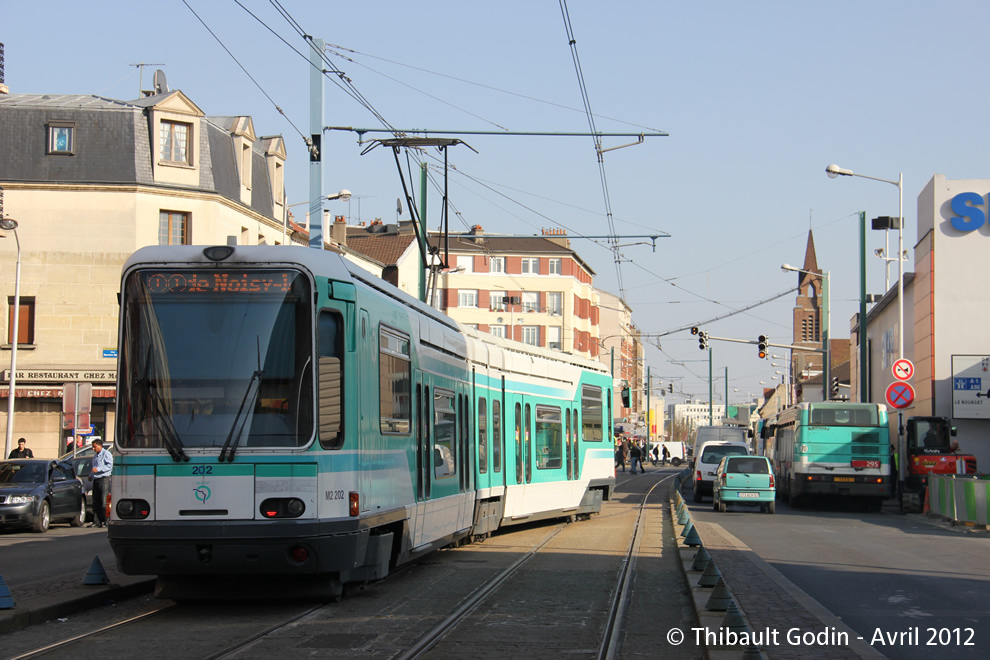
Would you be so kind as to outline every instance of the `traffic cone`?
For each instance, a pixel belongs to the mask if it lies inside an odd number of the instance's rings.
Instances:
[[[696,547],[702,545],[702,541],[696,529],[692,526],[690,531],[687,536],[683,540],[684,544],[690,547]]]
[[[732,600],[731,594],[723,578],[720,577],[717,582],[706,604],[705,609],[711,611],[726,611]]]
[[[110,581],[98,556],[95,556],[84,578],[83,583],[85,585],[104,585],[109,583]]]
[[[706,548],[705,549],[702,545],[694,557],[694,561],[690,570],[699,571],[703,571],[711,557]]]
[[[8,609],[16,607],[10,591],[2,575],[0,575],[0,609]]]
[[[740,633],[747,632],[749,629],[739,609],[734,600],[728,606],[720,627],[733,632]]]
[[[927,515],[930,511],[929,496],[930,486],[926,486],[925,491],[925,497],[924,502],[923,509],[922,513]]]
[[[710,559],[704,570],[704,571],[698,582],[698,586],[705,587],[714,587],[717,583],[721,575],[719,570],[715,564],[714,560]]]

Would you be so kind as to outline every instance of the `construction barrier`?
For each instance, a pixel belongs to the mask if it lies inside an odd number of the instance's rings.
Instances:
[[[987,503],[990,498],[990,476],[986,475],[973,476],[951,475],[933,475],[928,476],[928,498],[929,512],[945,517],[955,522],[988,525],[988,508]]]

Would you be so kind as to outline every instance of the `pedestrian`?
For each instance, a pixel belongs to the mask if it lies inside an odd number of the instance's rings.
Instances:
[[[624,444],[620,441],[616,446],[615,455],[615,467],[617,468],[621,465],[623,473],[625,470],[626,453]]]
[[[659,458],[658,451],[658,446],[654,445],[651,452],[652,456],[652,460],[654,467],[657,463]]]
[[[666,465],[668,460],[670,459],[670,452],[668,448],[664,444],[662,454],[662,465]]]
[[[91,465],[91,475],[93,482],[92,498],[93,514],[93,522],[88,526],[93,527],[106,527],[106,499],[109,489],[110,479],[113,463],[113,459],[111,453],[103,447],[103,441],[95,438],[92,443],[94,454]]]
[[[630,449],[631,462],[630,471],[632,474],[636,474],[636,466],[639,465],[641,472],[645,473],[645,469],[642,462],[642,450],[636,442],[632,442]]]
[[[10,452],[8,459],[17,459],[34,458],[32,450],[26,447],[26,439],[22,437],[18,439],[18,447]]]

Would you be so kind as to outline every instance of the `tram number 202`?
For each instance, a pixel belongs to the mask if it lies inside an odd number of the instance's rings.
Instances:
[[[329,490],[325,492],[325,500],[328,501],[342,500],[346,499],[344,490]]]

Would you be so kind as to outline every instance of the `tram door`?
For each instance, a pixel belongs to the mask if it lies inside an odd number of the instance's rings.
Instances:
[[[432,466],[431,431],[432,425],[430,388],[428,384],[424,382],[421,371],[417,369],[415,392],[416,422],[416,495],[417,501],[424,501],[429,499],[431,482],[430,473]]]

